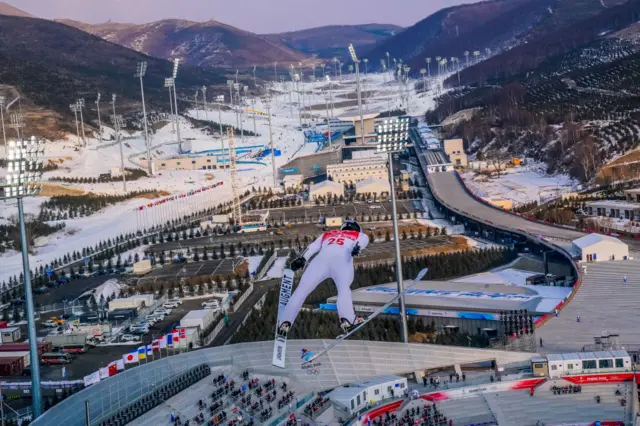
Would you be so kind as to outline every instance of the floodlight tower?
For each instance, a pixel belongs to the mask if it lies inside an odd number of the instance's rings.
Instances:
[[[432,59],[431,57],[427,57],[426,59],[427,67],[428,76],[429,80],[431,78],[430,75],[430,64]]]
[[[299,85],[298,85],[300,78],[299,74],[295,73],[293,75],[293,79],[295,83],[296,90],[298,99],[299,121],[300,126],[302,126],[302,120],[301,105],[300,96]]]
[[[402,325],[402,334],[403,342],[408,343],[408,332],[404,291],[402,268],[402,262],[399,239],[393,168],[393,154],[402,152],[410,146],[409,139],[409,131],[410,117],[404,116],[376,120],[377,148],[377,153],[386,153],[388,156],[388,164],[390,184],[392,207],[395,255],[396,265],[396,273],[398,294],[401,295],[399,300]]]
[[[390,53],[388,52],[386,52],[387,64],[387,68],[388,70],[392,69],[390,67]]]
[[[174,103],[175,119],[177,137],[179,148],[179,154],[183,153],[181,140],[179,120],[179,115],[178,110],[176,88],[176,81],[179,65],[179,58],[174,58],[174,65],[172,75],[172,83]]]
[[[226,81],[229,88],[229,92],[230,94],[229,102],[232,107],[233,104],[233,80],[230,79]]]
[[[168,88],[170,105],[171,121],[172,129],[172,133],[175,132],[175,120],[173,103],[172,96],[173,79],[171,78],[165,78],[164,83],[164,88]]]
[[[99,93],[98,92],[97,97],[95,103],[97,108],[97,112],[99,124],[99,142],[102,143],[102,128],[101,121],[100,106],[101,94]]]
[[[363,61],[365,65],[365,77],[368,73],[368,60],[369,62],[368,58],[364,58]]]
[[[334,78],[336,78],[337,80],[338,75],[337,66],[339,61],[337,57],[333,57],[332,60],[332,61],[334,65]]]
[[[80,114],[81,124],[82,137],[84,145],[86,146],[87,145],[85,136],[85,132],[83,118],[83,113],[82,111],[85,106],[85,102],[84,98],[81,98],[76,101],[77,107],[78,110]]]
[[[80,137],[80,133],[78,119],[78,108],[79,110],[77,103],[75,104],[71,104],[69,105],[70,109],[74,112],[76,128],[76,133],[78,142],[78,146],[81,146]],[[18,138],[20,137],[18,132]],[[13,125],[13,121],[12,119],[12,123]]]
[[[361,89],[360,84],[359,63],[353,44],[350,44],[348,49],[351,57],[355,65],[357,91],[358,109],[360,117],[360,126],[362,141],[363,145],[365,143],[364,120],[362,106]]]
[[[125,194],[127,192],[126,185],[126,180],[124,163],[123,144],[121,134],[121,130],[124,126],[124,122],[122,116],[116,114],[116,94],[112,94],[112,102],[111,100],[113,114],[110,116],[111,120],[114,125],[116,140],[119,144],[121,160],[121,171],[123,179],[123,190]]]
[[[233,197],[232,208],[232,214],[235,225],[237,227],[241,226],[242,222],[240,199],[240,192],[236,160],[237,160],[236,155],[235,145],[233,129],[228,127],[227,132],[228,145],[230,153],[230,173]]]
[[[41,158],[44,152],[44,144],[34,137],[30,139],[17,138],[18,140],[9,142],[7,146],[7,170],[6,183],[0,185],[3,189],[0,199],[16,199],[18,207],[18,217],[23,269],[25,298],[26,304],[26,317],[28,329],[29,351],[31,362],[31,389],[33,409],[33,419],[38,418],[42,412],[42,402],[40,378],[40,364],[37,343],[37,337],[35,323],[33,297],[31,283],[31,273],[29,265],[28,242],[25,226],[23,202],[24,197],[37,195],[41,188],[39,182],[42,176],[43,170]]]
[[[325,78],[326,80],[329,84],[330,105],[331,107],[331,116],[333,119],[334,115],[334,106],[332,94],[332,81],[329,75],[328,74]]]
[[[225,166],[224,145],[224,139],[222,123],[221,114],[221,107],[225,100],[225,99],[224,95],[217,95],[216,98],[216,103],[218,104],[219,120],[219,128],[221,143],[221,150],[223,167]]]
[[[425,76],[427,72],[428,71],[424,68],[420,69],[420,74],[422,75],[423,85],[423,91],[426,92],[426,83]]]
[[[275,160],[275,149],[273,139],[272,125],[271,108],[271,104],[269,92],[267,90],[267,94],[263,102],[266,104],[268,117],[269,137],[271,153],[272,168],[273,178],[273,188],[277,188],[277,172]],[[255,111],[254,116],[255,118]]]
[[[474,59],[474,63],[478,63],[479,57],[480,56],[480,52],[479,50],[475,50],[473,53]]]
[[[5,150],[7,146],[6,131],[5,133],[4,114],[4,107],[6,99],[4,96],[0,96],[0,120],[2,125],[2,129],[3,139],[5,148]]]
[[[253,75],[254,83],[254,87],[257,87],[256,76],[256,67],[254,64],[253,69]]]
[[[147,163],[149,176],[153,175],[152,167],[151,154],[151,149],[147,125],[147,121],[146,108],[144,94],[143,78],[146,74],[147,66],[147,62],[146,61],[142,62],[139,62],[137,66],[137,70],[134,76],[140,79],[141,95],[142,104],[143,110],[143,114],[144,134],[147,152]]]
[[[324,80],[326,75],[325,71],[325,68],[326,64],[324,63],[322,63],[321,66],[323,74],[323,78]]]
[[[203,102],[203,106],[205,115],[205,119],[209,120],[208,119],[207,104],[206,93],[207,89],[206,86],[203,85],[201,89],[202,90]]]
[[[198,104],[198,96],[199,92],[198,88],[195,92],[194,98],[195,104],[196,115],[196,119],[199,119]]]
[[[277,67],[277,61],[275,61],[274,64],[274,70],[275,78],[276,84],[278,80]]]

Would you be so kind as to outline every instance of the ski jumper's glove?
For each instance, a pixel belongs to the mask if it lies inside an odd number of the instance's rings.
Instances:
[[[351,254],[352,256],[356,256],[360,254],[360,247],[359,243],[356,243],[352,250]]]
[[[306,259],[303,257],[299,257],[297,258],[291,262],[290,268],[295,272],[304,267],[306,263]]]

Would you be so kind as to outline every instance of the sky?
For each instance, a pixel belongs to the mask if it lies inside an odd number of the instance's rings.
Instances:
[[[167,18],[178,18],[199,21],[214,20],[260,34],[296,30],[320,26],[373,23],[394,24],[402,26],[409,26],[442,8],[464,3],[472,3],[479,0],[324,0],[318,1],[300,0],[109,0],[1,0],[40,18],[67,18],[90,23],[101,23],[107,21],[133,23],[145,23]]]

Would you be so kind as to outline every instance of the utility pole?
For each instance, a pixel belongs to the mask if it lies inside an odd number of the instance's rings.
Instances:
[[[143,115],[144,133],[147,151],[147,164],[149,176],[153,176],[151,156],[151,150],[149,137],[148,133],[147,122],[146,108],[144,94],[143,77],[146,75],[147,63],[146,61],[144,62],[139,62],[137,68],[136,74],[134,76],[140,78],[141,95],[143,111]]]
[[[80,115],[81,123],[82,137],[84,145],[85,147],[87,144],[85,134],[84,124],[83,119],[83,114],[82,110],[85,106],[85,102],[84,98],[81,98],[77,100],[77,104]]]
[[[272,129],[271,110],[270,102],[267,98],[267,109],[268,117],[269,135],[271,154],[272,165],[273,179],[273,188],[275,189],[277,186],[277,175],[275,159],[275,151],[274,146]]]
[[[351,43],[349,46],[349,51],[352,59],[355,65],[356,78],[357,88],[358,108],[360,117],[360,123],[362,143],[363,145],[365,144],[364,121],[362,106],[361,91],[360,85],[359,62],[354,48]]]
[[[116,94],[112,94],[112,106],[113,114],[111,118],[113,123],[116,134],[116,139],[119,143],[120,152],[121,160],[121,170],[123,181],[123,190],[126,195],[127,191],[126,186],[126,176],[124,164],[123,144],[121,134],[121,129],[124,125],[123,119],[121,115],[117,115],[115,106],[116,100]]]
[[[97,112],[99,124],[99,141],[101,144],[103,140],[102,137],[102,127],[101,123],[100,104],[101,94],[99,93],[98,92],[97,97],[95,103],[97,107]]]
[[[207,105],[206,94],[206,86],[202,86],[203,102],[204,107],[205,119],[209,120],[208,119]]]
[[[78,146],[82,146],[80,139],[80,133],[78,119],[78,106],[76,102],[75,104],[71,104],[69,105],[70,109],[74,112],[76,128],[76,132],[78,144]],[[20,136],[18,131],[18,133],[18,139]]]
[[[197,119],[199,119],[198,104],[198,96],[199,90],[196,90],[195,93],[194,98],[195,102],[196,118]]]

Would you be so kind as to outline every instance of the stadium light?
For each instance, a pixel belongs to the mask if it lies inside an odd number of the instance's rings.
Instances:
[[[334,105],[332,95],[332,81],[329,75],[326,75],[325,79],[329,84],[330,105],[331,107],[331,116],[333,119],[334,115]]]
[[[5,150],[7,146],[6,131],[5,133],[4,114],[4,106],[6,99],[4,96],[0,96],[0,120],[2,123],[2,127],[3,139],[5,148]]]
[[[225,166],[224,145],[224,136],[222,124],[221,113],[221,108],[222,104],[224,104],[225,99],[224,95],[217,95],[215,99],[215,100],[218,105],[219,121],[219,129],[221,141],[221,150],[223,167]]]
[[[101,95],[98,91],[97,96],[95,103],[97,108],[97,112],[99,124],[99,139],[100,145],[102,142],[102,127],[101,122],[100,105]]]
[[[175,132],[175,120],[173,102],[172,96],[173,78],[169,77],[171,78],[165,78],[164,83],[164,88],[168,88],[170,105],[171,120],[172,128],[172,133]]]
[[[350,46],[348,47],[351,58],[355,65],[356,76],[358,109],[360,117],[360,121],[361,139],[363,146],[365,143],[365,139],[364,120],[362,106],[362,101],[360,81],[359,68],[359,61],[352,43],[348,45]]]
[[[116,94],[112,94],[112,107],[113,113],[111,116],[111,120],[114,125],[115,135],[116,133],[116,139],[119,143],[120,152],[121,160],[121,170],[123,181],[123,190],[126,195],[127,190],[126,187],[126,180],[124,163],[123,144],[121,134],[121,130],[125,125],[122,115],[117,115],[115,106],[116,100]]]
[[[410,146],[409,137],[409,132],[410,118],[406,116],[375,120],[375,126],[377,137],[377,153],[386,153],[388,156],[388,161],[391,197],[392,205],[392,217],[394,237],[396,267],[397,289],[399,296],[400,312],[402,324],[402,337],[404,343],[408,343],[408,330],[406,312],[405,298],[403,294],[404,290],[402,271],[402,262],[400,249],[395,192],[393,169],[393,154],[402,152]]]
[[[27,196],[33,196],[38,194],[41,188],[39,183],[42,177],[43,168],[41,159],[44,153],[44,144],[33,136],[27,140],[19,138],[15,141],[8,142],[6,153],[7,157],[7,168],[6,183],[0,185],[3,189],[0,199],[16,199],[18,206],[18,217],[23,267],[24,285],[30,357],[31,361],[31,381],[33,412],[33,419],[39,417],[42,411],[42,404],[40,380],[40,369],[34,313],[34,307],[31,283],[31,274],[29,263],[27,240],[24,217],[23,198]]]
[[[78,112],[79,108],[77,104],[78,103],[74,104],[70,104],[69,106],[72,112],[74,112],[75,118],[76,129],[76,133],[78,141],[78,146],[81,146],[80,139],[80,133],[78,119]],[[18,134],[18,139],[20,136],[18,132]]]
[[[147,160],[148,172],[149,176],[153,176],[150,141],[148,133],[146,109],[144,93],[143,77],[146,75],[147,66],[147,62],[143,61],[138,63],[136,72],[134,76],[140,79],[141,94],[143,113],[144,134],[147,151]]]
[[[77,107],[79,114],[80,112],[81,126],[82,136],[83,142],[86,147],[87,144],[85,134],[84,124],[83,117],[83,109],[85,106],[85,102],[84,98],[79,98],[76,102]]]
[[[176,84],[175,79],[176,81],[180,60],[179,58],[175,58],[173,62],[174,62],[172,77],[172,83],[174,106],[176,131],[179,149],[179,154],[183,154],[181,139],[179,121],[179,115],[178,110],[176,88]]]
[[[201,89],[202,90],[203,100],[203,106],[205,115],[205,119],[209,120],[208,119],[207,106],[206,92],[207,90],[206,86],[203,85]]]

